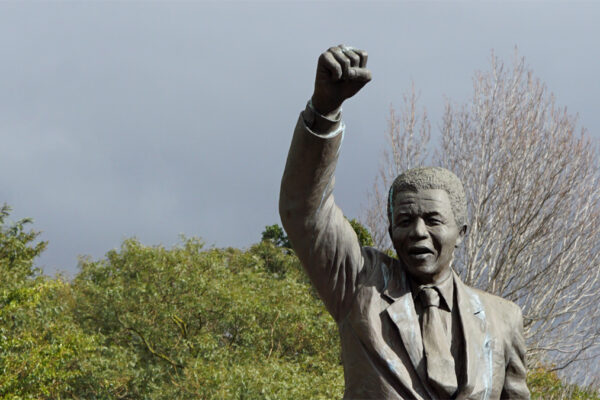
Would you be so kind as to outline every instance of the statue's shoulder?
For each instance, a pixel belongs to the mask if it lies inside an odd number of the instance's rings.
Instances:
[[[467,286],[468,289],[479,298],[487,315],[494,315],[499,319],[507,321],[515,319],[517,317],[521,317],[522,313],[521,308],[515,303],[507,299],[473,287]]]
[[[364,260],[364,264],[372,267],[375,266],[380,268],[382,265],[391,270],[394,269],[399,268],[399,260],[396,258],[391,256],[387,253],[373,247],[363,246],[361,250]]]
[[[363,256],[371,262],[378,262],[376,261],[384,262],[388,264],[392,263],[396,258],[391,257],[387,254],[373,247],[363,246],[361,249]]]
[[[395,264],[398,260],[373,247],[363,246],[361,250],[363,258],[363,267],[361,273],[363,277],[362,281],[371,283],[378,282],[382,282],[386,286],[389,280],[398,278],[396,276],[398,268]]]

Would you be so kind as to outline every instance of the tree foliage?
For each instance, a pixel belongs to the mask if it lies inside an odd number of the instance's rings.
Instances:
[[[26,230],[26,225],[31,223],[31,219],[24,219],[9,225],[7,221],[10,209],[5,204],[0,211],[0,398],[47,399],[70,398],[76,396],[90,398],[91,394],[109,394],[102,387],[111,386],[118,378],[113,372],[116,366],[102,360],[113,361],[113,353],[108,349],[102,349],[94,334],[85,334],[73,318],[72,290],[70,284],[60,279],[49,279],[38,274],[38,269],[34,267],[34,260],[46,246],[46,242],[34,243],[39,233]]]
[[[560,400],[564,399],[577,400],[600,400],[600,393],[588,387],[583,387],[572,384],[567,384],[559,378],[555,371],[551,371],[552,367],[538,365],[529,371],[527,382],[532,395],[532,399],[537,400]]]
[[[266,226],[260,237],[262,241],[268,240],[275,244],[276,246],[285,248],[290,250],[293,249],[285,232],[281,226],[277,224]],[[374,241],[368,229],[355,218],[350,219],[345,217],[350,224],[357,236],[359,242],[361,246],[374,246]]]
[[[33,222],[31,218],[26,218],[9,225],[7,219],[12,208],[5,204],[0,207],[0,287],[4,288],[14,286],[21,284],[24,280],[33,276],[39,271],[34,268],[33,260],[46,248],[47,243],[42,241],[35,243],[39,233],[32,230],[27,232],[26,227]]]
[[[285,248],[290,249],[292,248],[291,244],[285,232],[281,226],[277,224],[273,224],[275,225],[266,226],[262,234],[261,240],[263,241],[268,240],[272,241],[276,246]]]
[[[405,106],[398,111],[392,110],[387,137],[388,141],[379,175],[372,191],[365,218],[378,246],[388,247],[386,206],[387,189],[395,177],[405,169],[429,163],[447,168],[456,173],[464,183],[468,202],[470,231],[456,257],[456,268],[466,283],[514,301],[523,308],[530,365],[551,360],[556,370],[575,365],[579,360],[600,355],[600,334],[598,317],[600,313],[600,249],[597,244],[600,237],[600,171],[598,167],[598,148],[576,124],[576,118],[557,105],[554,98],[518,56],[510,69],[492,55],[491,71],[477,73],[473,80],[473,98],[462,106],[447,102],[441,125],[441,138],[437,146],[430,146],[430,123],[426,112],[418,109],[415,91],[405,97]],[[581,379],[589,375],[583,369]]]
[[[354,218],[350,219],[346,218],[352,227],[357,236],[359,242],[361,246],[366,246],[370,247],[374,246],[374,242],[372,237],[370,233],[367,228],[356,219]]]
[[[145,246],[133,239],[125,240],[120,249],[110,251],[101,260],[81,259],[79,273],[72,282],[35,275],[29,262],[20,263],[22,280],[12,284],[2,283],[0,301],[0,398],[5,399],[256,399],[323,399],[340,398],[344,392],[337,326],[311,288],[295,256],[270,241],[263,241],[246,250],[205,248],[199,239],[183,237],[181,244],[169,249],[159,246]],[[529,374],[534,395],[549,393],[557,399],[576,394],[578,399],[600,399],[593,392],[565,385],[550,372],[540,369]],[[9,241],[23,252],[13,257],[26,259],[32,236],[24,235],[20,244],[4,235],[0,247]]]
[[[182,245],[170,250],[160,247],[147,247],[134,240],[126,240],[119,251],[110,251],[103,261],[82,261],[81,272],[73,283],[78,307],[75,314],[87,333],[101,332],[105,344],[118,346],[131,356],[127,391],[135,398],[267,398],[328,398],[338,396],[341,385],[336,326],[317,299],[308,290],[296,258],[266,240],[244,252],[236,249],[202,250],[202,243],[195,239],[186,239]]]

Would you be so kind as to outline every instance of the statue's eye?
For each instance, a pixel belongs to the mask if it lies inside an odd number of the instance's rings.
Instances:
[[[411,223],[411,218],[407,217],[399,217],[401,218],[397,219],[396,225],[402,227],[406,227],[410,225]]]

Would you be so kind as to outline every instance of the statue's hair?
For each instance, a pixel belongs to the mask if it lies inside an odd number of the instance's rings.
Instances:
[[[466,199],[464,189],[460,180],[455,174],[448,170],[440,167],[420,167],[407,170],[396,177],[390,188],[388,199],[388,219],[391,226],[393,219],[393,208],[395,197],[399,192],[406,191],[410,191],[415,192],[420,190],[433,189],[440,189],[446,191],[450,201],[456,224],[459,228],[466,224],[466,215],[467,211]]]

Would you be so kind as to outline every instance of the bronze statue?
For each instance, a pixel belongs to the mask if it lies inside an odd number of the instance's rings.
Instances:
[[[344,130],[340,108],[344,100],[353,96],[371,80],[366,51],[338,45],[326,51],[319,58],[313,96],[298,119],[282,180],[280,199],[280,216],[294,249],[325,305],[339,326],[345,379],[345,399],[528,399],[530,394],[526,385],[525,351],[521,310],[515,303],[464,285],[451,267],[455,248],[460,244],[467,231],[465,194],[460,180],[451,172],[441,168],[423,168],[408,170],[396,178],[390,190],[388,206],[389,232],[399,259],[393,258],[373,248],[361,247],[354,232],[333,199],[334,172]]]

